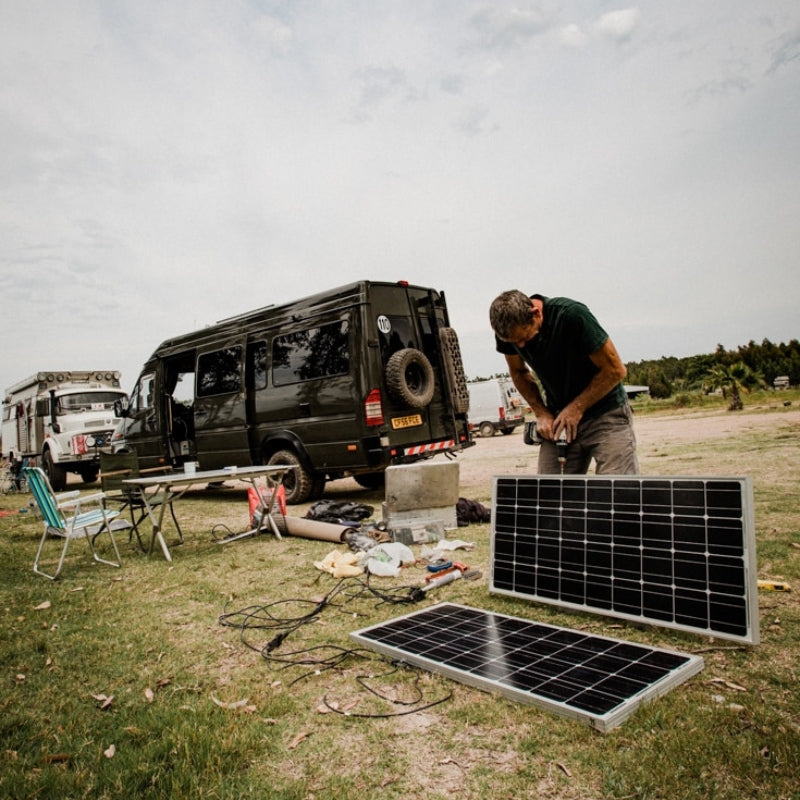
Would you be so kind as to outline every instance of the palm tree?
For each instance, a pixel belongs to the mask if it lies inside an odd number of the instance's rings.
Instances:
[[[764,388],[766,384],[764,379],[760,372],[755,372],[741,360],[731,365],[717,364],[707,372],[704,381],[704,388],[707,392],[717,389],[721,389],[725,399],[730,391],[730,402],[727,410],[734,411],[743,409],[742,394],[757,388]]]

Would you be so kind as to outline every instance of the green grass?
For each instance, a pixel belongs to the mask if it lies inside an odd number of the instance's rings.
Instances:
[[[574,628],[704,655],[705,671],[637,712],[607,735],[585,725],[408,667],[395,668],[370,653],[346,653],[351,631],[420,606],[393,605],[354,582],[345,590],[313,565],[334,548],[330,543],[287,537],[280,541],[268,536],[220,546],[211,536],[217,523],[242,530],[248,517],[245,492],[198,492],[177,507],[187,542],[173,548],[174,563],[142,554],[122,537],[122,569],[92,564],[82,543],[74,544],[62,579],[52,584],[30,570],[40,529],[31,512],[0,517],[0,796],[12,798],[274,798],[278,800],[361,800],[365,798],[549,798],[682,799],[800,798],[800,696],[798,677],[800,646],[800,510],[798,425],[776,424],[768,434],[743,427],[737,436],[683,444],[664,442],[642,452],[643,470],[650,474],[744,474],[753,476],[759,577],[789,581],[793,593],[760,592],[761,645],[753,647],[557,609],[489,594],[485,581],[459,581],[440,589],[436,597]],[[487,574],[489,559],[489,525],[471,526],[456,533],[477,546],[463,557]],[[326,595],[331,602],[311,621],[286,637],[267,658],[261,650],[282,628],[265,613],[287,621],[302,618]],[[383,595],[422,582],[423,571],[412,566],[399,579],[372,579]],[[221,614],[259,608],[262,628],[222,626]],[[0,497],[0,507],[13,512],[27,504],[28,494]],[[354,492],[346,497],[380,507],[381,493]]]

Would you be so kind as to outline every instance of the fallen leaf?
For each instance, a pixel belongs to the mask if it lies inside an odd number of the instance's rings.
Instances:
[[[571,778],[572,774],[568,767],[562,763],[558,762],[556,762],[558,767],[563,771],[566,776]]]
[[[747,688],[734,683],[722,678],[713,678],[708,682],[713,683],[721,684],[730,689],[743,692],[748,692]]]
[[[116,751],[115,745],[111,744],[104,752],[104,756],[109,759],[114,758]]]
[[[151,704],[154,700],[154,694],[152,690],[148,687],[149,688],[146,688],[144,693],[146,700]]]
[[[26,680],[26,675],[21,673],[17,673],[16,676],[16,680],[19,682]]]
[[[288,746],[288,749],[294,749],[311,734],[306,732],[299,733],[293,738]]]
[[[51,601],[48,600],[43,602],[34,608],[34,610],[45,610],[50,608],[51,606]]]
[[[111,705],[114,699],[114,696],[107,696],[103,693],[91,696],[96,700],[101,704],[97,707],[101,710],[107,710]]]

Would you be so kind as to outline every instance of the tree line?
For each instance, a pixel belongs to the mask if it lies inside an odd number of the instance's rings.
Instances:
[[[626,383],[649,386],[652,398],[669,398],[674,392],[719,388],[730,382],[731,375],[743,384],[761,385],[772,387],[775,377],[788,375],[790,386],[800,385],[800,341],[793,339],[786,344],[775,344],[766,339],[759,344],[753,341],[734,350],[726,350],[720,343],[714,353],[681,358],[671,357],[626,363],[627,372]]]

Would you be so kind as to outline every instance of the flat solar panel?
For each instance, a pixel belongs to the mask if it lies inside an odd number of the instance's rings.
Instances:
[[[494,479],[489,591],[536,601],[750,643],[759,641],[752,488],[749,478],[689,478],[622,476],[501,476]]]
[[[566,717],[583,721],[604,732],[620,724],[644,702],[660,696],[704,668],[701,657],[646,646],[451,603],[442,603],[351,633],[356,642],[390,657],[440,674],[466,684],[551,711]]]

